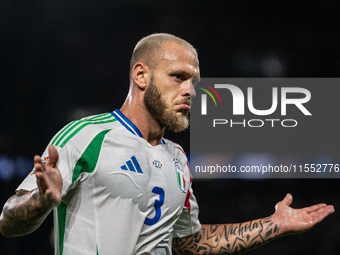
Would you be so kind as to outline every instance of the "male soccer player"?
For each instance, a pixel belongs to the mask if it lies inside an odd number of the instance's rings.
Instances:
[[[4,236],[18,236],[30,233],[39,227],[49,213],[54,209],[55,232],[55,254],[171,254],[172,247],[179,254],[225,254],[240,253],[254,248],[280,236],[304,231],[312,227],[334,211],[333,207],[321,204],[297,210],[291,208],[292,196],[288,194],[276,207],[276,212],[269,217],[239,224],[201,225],[198,219],[198,206],[191,187],[191,178],[186,157],[181,147],[162,137],[166,128],[178,132],[188,127],[188,114],[190,110],[190,99],[195,96],[193,83],[200,78],[197,53],[189,43],[177,37],[167,34],[154,34],[141,40],[135,47],[130,64],[130,90],[122,109],[72,122],[55,135],[43,155],[34,157],[34,170],[17,189],[17,193],[6,202],[1,215],[0,230]]]

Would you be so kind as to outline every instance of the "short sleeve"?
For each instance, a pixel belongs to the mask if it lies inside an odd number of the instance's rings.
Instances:
[[[63,197],[67,194],[69,190],[74,188],[79,184],[85,182],[93,173],[96,168],[101,149],[101,147],[106,135],[111,129],[96,128],[96,126],[91,126],[93,127],[84,128],[80,131],[63,147],[60,149],[58,149],[60,157],[57,165],[62,175],[63,180],[62,197]]]
[[[57,166],[61,173],[63,181],[62,196],[63,196],[80,181],[84,181],[88,176],[88,174],[81,174],[75,175],[75,169],[81,158],[85,150],[86,150],[97,135],[99,130],[92,126],[86,126],[77,130],[77,123],[83,124],[83,122],[79,121],[77,122],[73,122],[66,126],[52,138],[41,157],[45,164],[49,159],[48,150],[49,145],[54,145],[58,152],[58,159]],[[32,172],[26,177],[22,183],[18,186],[17,191],[21,189],[30,191],[37,188],[36,178],[35,173],[35,169],[33,168]],[[71,127],[69,132],[67,134],[67,127]],[[72,129],[73,125],[75,127]]]
[[[63,147],[55,146],[58,152],[59,158],[57,164],[57,166],[60,171],[62,176],[63,182],[62,196],[66,194],[72,184],[72,174],[76,163],[79,158],[77,150],[72,143],[68,143],[67,146]],[[38,187],[37,185],[35,173],[35,167],[31,172],[18,187],[16,191],[23,189],[24,190],[30,191]],[[41,157],[44,163],[48,162],[49,157],[48,152],[48,148],[51,143],[49,143]]]

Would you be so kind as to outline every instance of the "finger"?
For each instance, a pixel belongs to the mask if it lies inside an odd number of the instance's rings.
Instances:
[[[53,193],[51,189],[46,189],[45,194],[46,197],[50,199],[52,199],[52,197]]]
[[[281,202],[286,205],[289,206],[290,206],[293,200],[293,199],[292,195],[288,193],[285,197]]]
[[[42,160],[40,156],[36,155],[34,158],[34,162],[35,174],[37,180],[37,184],[39,189],[42,194],[44,194],[47,188],[46,182],[45,179],[45,165]]]
[[[38,187],[41,193],[44,194],[47,188],[46,180],[45,179],[45,175],[47,175],[42,172],[36,172],[36,176],[37,182]]]
[[[315,205],[308,207],[302,209],[304,210],[308,213],[309,213],[319,210],[319,209],[327,206],[326,204],[322,203],[320,204]]]
[[[324,207],[312,213],[311,212],[312,219],[314,224],[316,224],[320,222],[330,214],[334,212],[334,207],[331,205]]]
[[[36,155],[34,158],[34,165],[36,172],[43,172],[41,171],[45,170],[45,166],[40,156]]]
[[[275,211],[278,211],[279,207],[284,206],[282,205],[286,206],[290,206],[290,204],[291,204],[293,200],[292,195],[288,193],[282,201],[278,202],[275,206]]]
[[[47,163],[47,165],[52,166],[52,167],[56,166],[57,162],[59,157],[57,149],[56,150],[55,146],[51,145],[48,147],[49,155],[49,159]]]
[[[43,177],[43,171],[45,170],[45,166],[42,161],[40,156],[36,155],[34,158],[34,165],[35,171],[35,175],[37,179],[37,183],[40,190],[42,191],[41,186],[41,180]]]

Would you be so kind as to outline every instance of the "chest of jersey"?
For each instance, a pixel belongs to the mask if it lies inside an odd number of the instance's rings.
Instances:
[[[175,213],[180,214],[179,208],[183,206],[186,198],[186,194],[190,179],[186,158],[181,150],[175,147],[171,144],[164,144],[153,147],[144,140],[138,137],[127,135],[117,135],[108,133],[103,143],[94,176],[97,189],[96,191],[106,202],[112,200],[130,200],[131,207],[138,208],[139,212],[146,215],[145,224],[152,225],[158,221],[161,216],[168,215]]]

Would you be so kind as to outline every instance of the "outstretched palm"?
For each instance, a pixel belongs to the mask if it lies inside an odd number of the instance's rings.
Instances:
[[[319,204],[308,207],[300,209],[294,209],[290,207],[293,200],[293,195],[287,194],[285,198],[280,202],[276,206],[276,211],[273,217],[275,217],[281,224],[279,235],[295,234],[303,232],[311,228],[321,221],[330,214],[334,212],[333,205]]]

